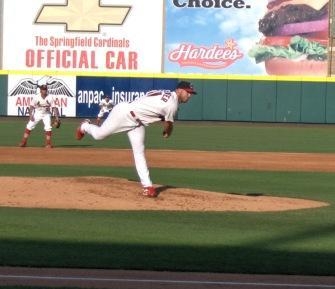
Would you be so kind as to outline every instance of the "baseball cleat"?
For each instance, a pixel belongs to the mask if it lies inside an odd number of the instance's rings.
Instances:
[[[85,133],[86,132],[82,131],[81,127],[83,123],[91,123],[89,119],[85,119],[85,120],[81,122],[81,124],[77,127],[76,132],[76,138],[77,140],[81,140],[85,135]]]
[[[44,148],[52,148],[54,147],[50,144],[48,144],[44,146],[46,147]]]
[[[84,137],[85,133],[83,132],[82,131],[80,127],[80,125],[76,130],[76,139],[79,140],[80,140]]]
[[[143,190],[142,195],[147,197],[154,198],[158,196],[158,194],[155,189],[155,188],[151,186],[149,187],[144,187]]]
[[[21,142],[19,145],[19,147],[26,147],[27,143],[25,142]]]

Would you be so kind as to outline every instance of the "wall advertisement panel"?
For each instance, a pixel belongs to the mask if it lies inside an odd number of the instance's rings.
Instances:
[[[171,0],[166,2],[165,67],[165,72],[218,74],[263,75],[298,75],[327,76],[328,64],[328,54],[329,0],[225,0],[201,0],[197,1],[189,0]]]
[[[173,78],[167,79],[141,78],[108,77],[79,77],[77,79],[77,102],[76,111],[78,117],[96,117],[99,110],[99,104],[104,95],[108,95],[114,105],[125,101],[130,102],[144,95],[148,90],[157,89],[167,89],[174,90],[178,80]]]
[[[162,67],[163,33],[163,19],[164,9],[163,0],[148,0],[144,2],[136,0],[124,0],[120,1],[110,0],[97,1],[93,0],[53,0],[49,1],[41,0],[3,0],[4,7],[3,22],[3,70],[51,70],[105,72],[161,72]],[[155,11],[148,15],[148,11]]]
[[[28,109],[32,100],[34,95],[37,93],[39,85],[46,84],[48,85],[48,93],[54,96],[58,108],[62,117],[72,117],[76,116],[76,77],[56,77],[45,75],[8,75],[8,99],[7,114],[10,116],[28,116],[29,112]]]
[[[48,0],[3,0],[3,45],[2,68],[8,70],[48,70],[100,72],[181,73],[260,75],[278,75],[327,76],[328,68],[329,0],[200,0],[99,0]]]
[[[8,75],[7,111],[6,114],[10,116],[28,116],[28,109],[32,100],[34,95],[38,92],[38,86],[44,84],[48,84],[48,93],[54,96],[58,107],[62,117],[96,117],[99,110],[99,103],[105,95],[110,96],[111,100],[114,105],[122,101],[130,102],[144,95],[148,90],[157,89],[167,89],[174,90],[178,80],[174,78],[165,79],[147,78],[102,77],[92,77],[88,76],[76,77],[69,76],[55,77],[47,75]]]

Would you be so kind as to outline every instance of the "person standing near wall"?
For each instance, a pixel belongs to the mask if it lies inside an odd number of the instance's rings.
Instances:
[[[153,185],[149,172],[145,156],[145,127],[152,123],[162,121],[163,125],[163,137],[167,138],[172,134],[174,120],[178,109],[179,104],[188,102],[192,95],[196,94],[192,84],[186,81],[180,81],[174,91],[166,90],[153,90],[149,91],[142,97],[136,99],[130,103],[126,102],[117,103],[109,114],[107,118],[100,127],[96,125],[91,124],[89,120],[83,121],[78,127],[76,131],[76,137],[79,141],[87,134],[91,135],[96,140],[101,140],[113,134],[126,131],[132,148],[135,165],[139,178],[143,188],[142,195],[148,197],[157,197],[158,193]]]
[[[27,124],[21,141],[19,145],[21,147],[26,147],[28,139],[32,130],[35,129],[36,125],[42,120],[44,124],[45,140],[45,148],[52,148],[52,116],[54,115],[56,120],[59,121],[59,111],[55,104],[54,98],[48,94],[48,89],[47,85],[42,85],[38,87],[40,91],[35,95],[29,108],[29,120]]]
[[[105,95],[103,99],[100,101],[99,106],[100,109],[98,113],[96,121],[96,125],[100,126],[100,125],[105,114],[109,113],[112,109],[113,108],[113,104],[110,97],[107,95]]]

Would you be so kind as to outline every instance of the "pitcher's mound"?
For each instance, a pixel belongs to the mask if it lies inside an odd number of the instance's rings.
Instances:
[[[0,177],[1,183],[0,206],[19,207],[48,208],[75,209],[100,210],[163,210],[188,211],[280,211],[322,207],[329,205],[326,203],[300,199],[263,196],[247,196],[212,192],[182,188],[167,187],[156,185],[159,194],[158,198],[149,198],[139,195],[141,188],[139,184],[125,179],[106,177],[67,177],[63,178],[37,177],[32,178],[18,177]]]

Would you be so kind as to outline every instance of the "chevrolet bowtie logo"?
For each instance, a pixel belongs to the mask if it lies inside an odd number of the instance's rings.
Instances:
[[[40,24],[65,24],[66,28],[66,31],[85,32],[99,32],[100,25],[122,25],[124,22],[132,6],[114,6],[100,5],[100,0],[67,0],[67,4],[63,5],[43,5],[38,14],[35,23]]]

